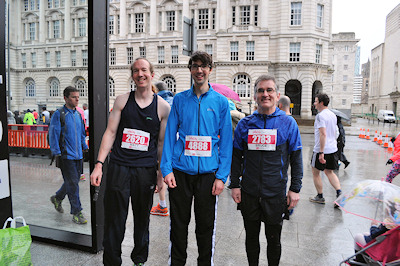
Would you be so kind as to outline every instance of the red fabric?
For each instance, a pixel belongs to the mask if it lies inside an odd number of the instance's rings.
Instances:
[[[400,159],[400,133],[396,138],[394,142],[394,150],[393,155],[390,159],[394,162],[395,162]]]
[[[377,261],[384,262],[388,263],[400,259],[400,226],[390,230],[385,233],[386,237],[382,242],[370,248],[365,251],[371,258]],[[375,238],[374,240],[367,244],[366,246],[368,246],[375,242]]]

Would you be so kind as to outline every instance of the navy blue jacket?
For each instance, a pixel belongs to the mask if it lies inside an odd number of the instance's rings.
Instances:
[[[231,173],[231,188],[240,188],[247,193],[253,196],[263,198],[268,198],[286,194],[286,186],[288,179],[288,174],[287,174],[289,163],[291,167],[291,179],[290,190],[297,193],[300,191],[301,187],[303,174],[302,155],[302,147],[300,133],[296,122],[293,117],[287,115],[277,107],[276,110],[272,115],[266,115],[260,114],[256,111],[251,115],[241,119],[236,128],[234,134],[234,146]],[[248,129],[277,129],[276,151],[248,150]],[[243,176],[240,182],[240,176]]]

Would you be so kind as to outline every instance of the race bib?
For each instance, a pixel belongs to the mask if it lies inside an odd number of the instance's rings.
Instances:
[[[256,150],[275,151],[276,149],[277,129],[249,129],[248,132],[248,149],[251,150]]]
[[[183,153],[187,156],[188,156],[209,157],[211,157],[212,153],[212,145],[211,136],[199,136],[187,135],[185,139],[185,153]]]
[[[121,146],[121,147],[127,149],[143,151],[148,151],[149,144],[150,138],[150,133],[140,130],[124,128]]]

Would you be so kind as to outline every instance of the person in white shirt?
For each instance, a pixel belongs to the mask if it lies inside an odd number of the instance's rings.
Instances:
[[[89,113],[88,106],[85,102],[83,105],[84,114],[85,122],[85,127],[88,128],[89,126]]]
[[[315,143],[311,162],[314,184],[318,193],[316,197],[311,197],[309,200],[316,203],[325,204],[325,200],[323,196],[323,183],[320,175],[320,171],[323,171],[328,178],[330,183],[336,191],[336,197],[340,196],[341,192],[341,187],[340,182],[334,171],[334,170],[338,168],[338,160],[336,136],[337,130],[337,119],[335,114],[328,109],[329,99],[328,95],[324,94],[317,94],[315,98],[314,105],[319,112],[316,117],[314,125]],[[334,206],[337,207],[336,203]]]

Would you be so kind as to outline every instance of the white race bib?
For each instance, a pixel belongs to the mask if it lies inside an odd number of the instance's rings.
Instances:
[[[257,150],[274,151],[276,150],[277,130],[275,129],[249,129],[248,132],[248,149],[251,150]]]
[[[150,133],[140,130],[125,128],[123,132],[123,134],[121,146],[123,148],[134,150],[144,151],[148,151],[149,144],[150,138]]]
[[[188,156],[209,157],[211,157],[212,153],[212,145],[211,136],[199,136],[187,135],[185,139],[185,153],[183,153],[187,156]]]

